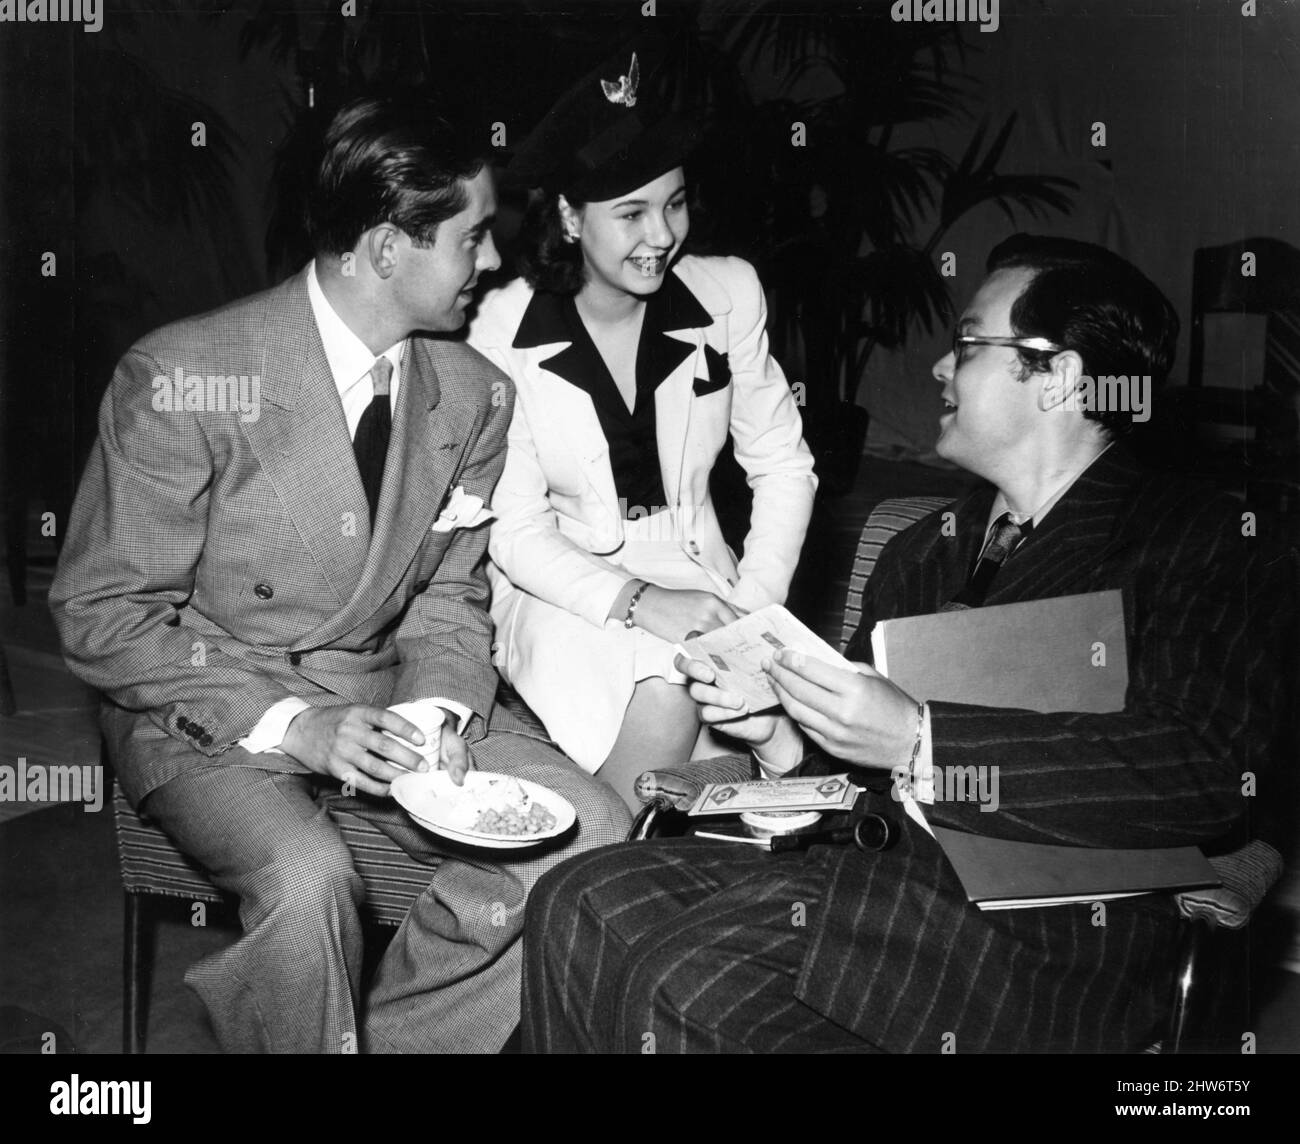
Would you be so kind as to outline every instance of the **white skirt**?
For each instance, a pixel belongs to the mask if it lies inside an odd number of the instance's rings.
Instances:
[[[637,681],[655,677],[683,686],[687,679],[673,667],[674,646],[638,627],[626,629],[621,618],[609,620],[599,629],[582,617],[516,589],[493,601],[492,612],[496,627],[495,666],[539,718],[560,748],[586,771],[594,774],[613,749]],[[671,537],[669,514],[661,513],[625,522],[625,543],[617,553],[601,558],[615,569],[665,588],[703,590],[725,598],[732,591],[724,579],[692,561]]]

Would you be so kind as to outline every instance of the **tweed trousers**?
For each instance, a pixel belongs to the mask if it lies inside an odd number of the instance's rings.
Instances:
[[[394,802],[362,796],[347,797],[314,776],[280,774],[242,766],[203,767],[166,783],[145,799],[144,810],[210,872],[217,885],[239,897],[243,935],[233,945],[191,966],[185,981],[203,1000],[222,1048],[228,1052],[498,1052],[519,1022],[520,936],[528,893],[539,876],[570,855],[623,838],[630,820],[622,799],[552,749],[525,736],[497,732],[472,746],[476,766],[540,783],[565,796],[578,810],[578,831],[555,844],[498,860],[492,851],[458,847],[416,827]],[[334,820],[350,814],[371,821],[390,839],[394,860],[427,866],[430,884],[396,932],[364,997],[361,992],[362,931],[358,912],[365,890]]]
[[[875,1052],[874,1047],[797,1000],[794,995],[814,916],[824,889],[826,848],[779,856],[745,846],[682,837],[609,848],[575,858],[541,879],[530,901],[525,936],[523,1035],[525,1052]]]

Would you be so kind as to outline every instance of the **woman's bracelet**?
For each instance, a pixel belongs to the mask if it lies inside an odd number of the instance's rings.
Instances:
[[[634,613],[643,594],[650,585],[646,582],[642,581],[634,592],[629,601],[623,623],[625,628],[631,630],[634,625]]]
[[[922,748],[925,722],[925,707],[923,703],[917,703],[917,724],[908,769],[908,789],[915,793],[915,771],[918,759]]]

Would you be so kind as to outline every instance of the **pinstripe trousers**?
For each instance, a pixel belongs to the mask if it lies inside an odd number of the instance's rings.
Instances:
[[[630,820],[621,798],[546,745],[520,735],[494,733],[472,746],[476,765],[537,782],[563,794],[578,810],[578,831],[557,845],[502,861],[491,852],[455,847],[416,827],[392,801],[345,796],[311,776],[279,774],[244,766],[204,767],[166,783],[147,796],[143,809],[209,871],[218,886],[240,897],[241,939],[190,967],[185,981],[203,999],[221,1047],[228,1052],[498,1052],[519,1022],[520,936],[527,896],[538,876],[567,857],[624,837]],[[427,866],[430,883],[396,932],[364,997],[361,992],[362,935],[358,912],[365,890],[333,818],[349,814],[369,820],[391,840],[394,859]]]
[[[793,996],[826,879],[827,848],[779,856],[741,845],[681,838],[607,848],[574,858],[541,879],[530,900],[525,935],[523,1030],[525,1052],[874,1052],[873,1046],[803,1004]]]

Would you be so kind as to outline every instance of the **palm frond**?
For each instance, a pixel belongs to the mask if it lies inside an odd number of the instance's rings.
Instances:
[[[930,245],[949,229],[958,218],[983,203],[993,203],[1014,224],[1016,207],[1037,218],[1049,210],[1068,211],[1072,201],[1069,192],[1078,189],[1078,183],[1060,176],[1019,174],[1011,175],[998,174],[996,168],[1008,144],[1016,119],[1013,113],[999,130],[986,151],[983,143],[989,127],[987,120],[978,127],[961,158],[944,184],[939,225]]]
[[[953,317],[953,304],[946,284],[933,260],[922,251],[905,244],[871,252],[857,260],[850,281],[860,293],[865,330],[874,341],[888,348],[895,348],[904,342],[911,325],[915,324],[929,333],[946,325]]]

